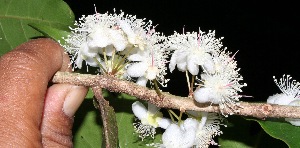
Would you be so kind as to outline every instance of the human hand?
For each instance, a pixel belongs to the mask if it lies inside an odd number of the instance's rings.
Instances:
[[[23,44],[19,46],[10,52],[0,57],[0,143],[0,147],[72,147],[72,131],[73,117],[76,111],[82,102],[87,92],[87,88],[82,86],[76,86],[68,84],[55,84],[49,87],[48,83],[57,71],[70,71],[69,65],[69,57],[64,52],[63,48],[51,39],[36,39]]]

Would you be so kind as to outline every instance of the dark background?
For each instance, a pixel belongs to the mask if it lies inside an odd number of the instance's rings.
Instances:
[[[223,44],[230,51],[234,53],[239,50],[236,59],[238,62],[238,67],[241,68],[240,72],[248,86],[244,88],[242,94],[252,96],[255,98],[246,98],[241,100],[254,101],[265,101],[267,97],[276,93],[281,93],[273,81],[272,75],[280,78],[284,74],[289,74],[295,79],[300,81],[298,58],[300,53],[298,45],[300,37],[299,36],[300,31],[299,26],[300,14],[299,5],[290,2],[274,1],[269,2],[243,1],[230,0],[224,1],[200,0],[188,0],[184,1],[166,0],[158,0],[146,1],[142,0],[136,1],[114,0],[66,0],[75,14],[76,18],[86,15],[95,13],[94,5],[95,3],[98,13],[113,12],[114,7],[118,13],[120,9],[127,14],[137,15],[137,18],[145,18],[148,20],[152,20],[154,25],[159,24],[155,30],[162,32],[166,35],[171,35],[174,31],[181,32],[184,26],[185,31],[198,31],[199,27],[203,31],[216,30],[216,37],[224,37]],[[173,94],[187,96],[187,89],[186,80],[183,73],[175,72],[176,73],[168,76],[171,80],[168,84],[169,88],[168,91]]]

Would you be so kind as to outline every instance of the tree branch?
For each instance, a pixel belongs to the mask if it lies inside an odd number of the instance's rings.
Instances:
[[[114,92],[125,93],[136,97],[143,100],[148,101],[154,104],[158,107],[165,108],[179,109],[183,111],[188,110],[212,112],[220,113],[220,109],[218,105],[204,104],[200,104],[194,101],[192,98],[175,96],[165,92],[164,91],[162,96],[158,96],[155,90],[150,90],[149,88],[141,86],[131,82],[118,79],[114,77],[103,75],[94,75],[73,73],[63,72],[57,72],[51,81],[54,83],[66,83],[91,87],[97,86],[108,90]],[[300,107],[276,105],[264,103],[254,103],[240,102],[240,106],[228,106],[230,107],[222,110],[223,114],[231,114],[232,112],[231,108],[237,109],[240,111],[232,114],[247,116],[250,116],[262,119],[269,117],[280,118],[300,118]]]

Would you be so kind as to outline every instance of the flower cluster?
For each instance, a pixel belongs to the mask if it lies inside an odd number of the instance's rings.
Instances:
[[[175,51],[174,52],[171,58],[169,66],[171,72],[175,69],[176,64],[178,69],[179,70],[184,72],[188,70],[192,75],[198,75],[199,71],[199,66],[200,66],[206,71],[213,72],[214,70],[213,59],[212,55],[217,53],[218,51],[222,46],[221,42],[219,41],[222,39],[216,39],[215,37],[215,33],[210,31],[207,35],[199,29],[199,33],[195,32],[190,33],[188,32],[185,34],[180,34],[175,32],[175,34],[171,36],[169,36],[169,40],[168,44],[170,49]]]
[[[192,111],[188,111],[188,114],[192,117],[180,122],[171,121],[170,119],[162,117],[162,113],[160,112],[158,108],[153,105],[148,103],[148,111],[143,104],[137,101],[138,102],[133,103],[132,108],[134,115],[141,121],[134,124],[135,130],[143,140],[144,138],[149,136],[153,138],[156,132],[156,128],[161,127],[159,128],[166,129],[162,136],[162,144],[149,144],[150,146],[170,148],[187,148],[195,146],[202,148],[208,147],[210,145],[217,145],[217,143],[212,139],[217,135],[223,134],[220,129],[222,118],[215,113],[198,112]]]
[[[273,76],[275,84],[277,85],[282,92],[282,93],[271,96],[267,99],[267,103],[274,104],[283,105],[296,106],[300,106],[300,83],[294,80],[291,79],[293,78],[289,75],[283,75],[282,79],[281,77],[278,83],[278,80],[274,77]],[[298,119],[286,118],[285,120],[296,126],[300,126],[300,119]]]
[[[167,81],[164,77],[166,74],[166,69],[167,57],[170,52],[163,50],[164,45],[163,41],[167,38],[160,33],[155,31],[155,26],[153,26],[151,21],[146,22],[145,19],[137,19],[136,16],[130,15],[126,15],[122,12],[119,14],[108,14],[110,13],[101,14],[97,13],[93,15],[84,16],[74,24],[78,27],[72,28],[72,34],[65,39],[67,45],[63,45],[68,53],[72,54],[72,63],[74,63],[74,68],[78,68],[81,69],[84,60],[86,65],[94,67],[98,67],[101,73],[116,76],[123,79],[137,78],[137,83],[145,86],[148,80],[156,80],[165,87]]]
[[[67,44],[63,45],[68,53],[72,55],[71,60],[75,68],[83,68],[83,63],[89,66],[98,68],[98,72],[102,74],[114,76],[122,79],[135,80],[138,85],[146,86],[149,79],[156,85],[158,81],[162,86],[166,86],[168,79],[165,78],[169,56],[172,53],[169,66],[171,73],[177,65],[178,71],[189,72],[193,77],[192,81],[196,77],[199,82],[198,87],[194,90],[194,80],[189,87],[196,101],[200,103],[205,103],[209,102],[220,105],[221,110],[232,105],[235,105],[241,96],[237,93],[242,91],[241,88],[246,85],[239,82],[244,79],[239,74],[236,62],[231,54],[224,49],[220,38],[216,39],[214,30],[207,33],[200,30],[196,32],[180,34],[176,32],[172,36],[166,37],[161,33],[155,31],[156,26],[153,26],[151,21],[147,21],[144,19],[139,19],[132,15],[126,15],[122,12],[119,14],[111,14],[107,13],[84,16],[75,23],[76,28],[71,28],[72,32],[65,40]],[[153,137],[156,133],[156,128],[161,128],[165,130],[162,136],[162,144],[156,145],[159,147],[174,148],[195,147],[207,147],[211,144],[218,144],[213,141],[214,136],[222,134],[220,127],[222,118],[214,113],[197,112],[187,111],[188,118],[184,120],[181,119],[182,111],[180,116],[174,115],[178,120],[176,122],[169,111],[172,119],[164,118],[159,108],[148,102],[148,109],[141,103],[137,101],[132,104],[132,110],[138,121],[133,123],[135,131],[142,140],[147,137]],[[156,93],[160,93],[158,89]]]
[[[229,56],[232,53],[226,52],[226,48],[222,49],[221,38],[217,39],[214,31],[209,31],[206,35],[206,33],[199,30],[199,32],[195,32],[183,34],[176,33],[168,38],[169,40],[168,45],[170,50],[175,50],[171,58],[169,67],[171,72],[174,70],[176,65],[179,71],[186,71],[190,72],[193,76],[200,75],[200,77],[198,80],[200,83],[198,88],[194,91],[193,95],[196,101],[200,103],[205,103],[209,102],[220,105],[221,110],[227,107],[231,108],[232,105],[236,105],[237,100],[242,96],[237,93],[242,92],[241,88],[247,85],[239,82],[244,79],[242,77],[238,72],[239,70],[237,67],[236,61],[234,60],[234,56]],[[199,69],[202,68],[202,73],[200,74]]]
[[[188,148],[194,146],[198,148],[206,148],[210,146],[208,145],[217,145],[217,143],[212,139],[217,135],[223,134],[221,130],[220,132],[220,127],[222,119],[223,118],[214,113],[199,112],[195,112],[189,111],[189,113],[194,115],[194,118],[189,118],[184,121],[183,124],[178,125],[176,124],[171,124],[166,130],[162,137],[164,147],[171,148],[176,148],[176,147],[180,148],[184,147]]]
[[[163,115],[156,106],[150,103],[148,103],[148,111],[146,108],[143,104],[138,101],[137,101],[132,104],[132,110],[134,114],[140,121],[141,122],[134,123],[134,125],[135,131],[140,135],[138,136],[142,138],[142,140],[146,137],[151,136],[153,139],[156,132],[155,128],[160,127],[164,129],[165,129],[171,124],[171,120],[163,117]]]

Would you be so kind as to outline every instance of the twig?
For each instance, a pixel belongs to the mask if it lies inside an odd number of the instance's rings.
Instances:
[[[162,96],[158,96],[155,90],[151,90],[145,87],[136,85],[136,84],[131,82],[118,79],[114,77],[101,75],[93,75],[73,73],[61,72],[57,72],[53,78],[52,82],[57,83],[67,83],[71,84],[87,86],[92,87],[97,86],[108,90],[114,92],[120,92],[129,94],[143,100],[148,101],[154,104],[158,107],[164,108],[168,108],[184,110],[190,110],[220,113],[220,109],[218,105],[202,104],[195,102],[192,98],[175,96],[165,92],[162,92]],[[233,113],[237,115],[250,116],[263,119],[268,117],[281,118],[300,118],[300,107],[290,106],[275,105],[264,103],[254,103],[240,102],[240,107],[236,106],[232,106],[232,108],[239,107],[239,112]],[[223,112],[225,114],[229,114],[233,112],[229,109],[224,109]]]
[[[106,147],[107,148],[116,148],[118,143],[118,131],[115,113],[114,114],[114,110],[110,105],[109,107],[109,102],[105,100],[102,94],[102,89],[98,86],[93,86],[92,89],[97,100],[98,104],[98,108],[101,114],[102,121],[103,125],[104,140]]]

